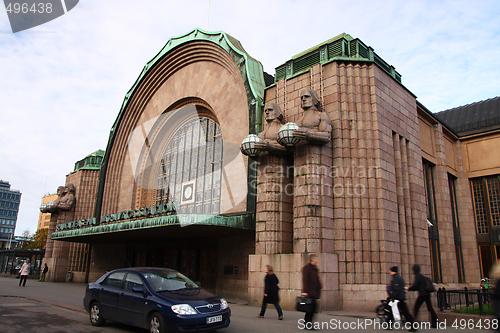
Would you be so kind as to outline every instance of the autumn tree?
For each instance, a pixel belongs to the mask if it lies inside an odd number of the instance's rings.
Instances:
[[[31,250],[44,249],[46,245],[48,233],[48,229],[40,229],[34,234],[30,234],[29,228],[22,233],[18,247],[25,250]]]
[[[33,249],[43,249],[47,246],[46,245],[48,233],[48,228],[44,228],[46,229],[41,229],[37,230],[35,234],[32,237],[32,243],[30,244],[30,248]]]

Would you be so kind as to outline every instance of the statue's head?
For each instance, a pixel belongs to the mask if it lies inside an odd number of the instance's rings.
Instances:
[[[66,186],[66,191],[73,194],[75,193],[75,186],[71,183],[67,183]]]
[[[278,104],[273,102],[269,102],[268,104],[267,102],[264,108],[265,118],[267,122],[270,122],[276,119],[280,121],[280,122],[284,124],[284,117],[282,112],[281,109]]]
[[[320,102],[318,95],[315,90],[311,89],[306,89],[302,91],[301,91],[300,95],[301,103],[301,107],[304,109],[308,109],[314,106],[316,109],[320,110],[321,105]]]
[[[64,194],[66,190],[65,186],[59,186],[57,189],[57,194],[58,196],[62,196]]]

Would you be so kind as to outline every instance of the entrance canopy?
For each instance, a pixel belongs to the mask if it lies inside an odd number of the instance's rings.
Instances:
[[[202,214],[175,214],[115,223],[101,224],[96,226],[55,232],[51,234],[51,239],[55,240],[85,243],[133,241],[148,239],[149,240],[159,240],[178,237],[223,237],[255,230],[255,218],[254,214],[229,216]]]

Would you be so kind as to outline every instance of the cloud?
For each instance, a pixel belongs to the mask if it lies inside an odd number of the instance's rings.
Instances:
[[[97,149],[105,149],[110,129],[117,116],[125,95],[135,82],[145,64],[157,54],[169,38],[187,33],[197,26],[206,30],[209,17],[209,30],[226,32],[239,40],[250,55],[262,62],[265,71],[274,75],[275,68],[297,54],[344,32],[360,39],[403,75],[403,83],[430,111],[438,111],[498,96],[499,76],[500,26],[499,20],[500,8],[497,1],[362,1],[350,2],[325,0],[313,1],[257,1],[249,2],[210,0],[210,18],[208,12],[209,1],[109,1],[82,1],[70,12],[46,24],[12,35],[5,10],[0,9],[0,178],[9,182],[23,193],[16,234],[20,235],[25,228],[35,232],[41,198],[45,192],[55,192],[58,186],[64,184],[66,174],[73,170],[74,163]]]

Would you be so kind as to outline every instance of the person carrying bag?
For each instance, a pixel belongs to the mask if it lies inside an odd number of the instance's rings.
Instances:
[[[304,300],[304,305],[308,305],[307,307],[303,307],[298,304],[299,308],[303,308],[306,309],[304,318],[305,324],[306,329],[314,329],[313,324],[313,318],[316,311],[317,305],[317,301],[320,297],[321,290],[322,286],[319,277],[319,271],[317,267],[318,261],[316,254],[309,254],[309,263],[302,268],[302,280],[303,284],[302,293],[302,298],[307,298],[310,300]]]

